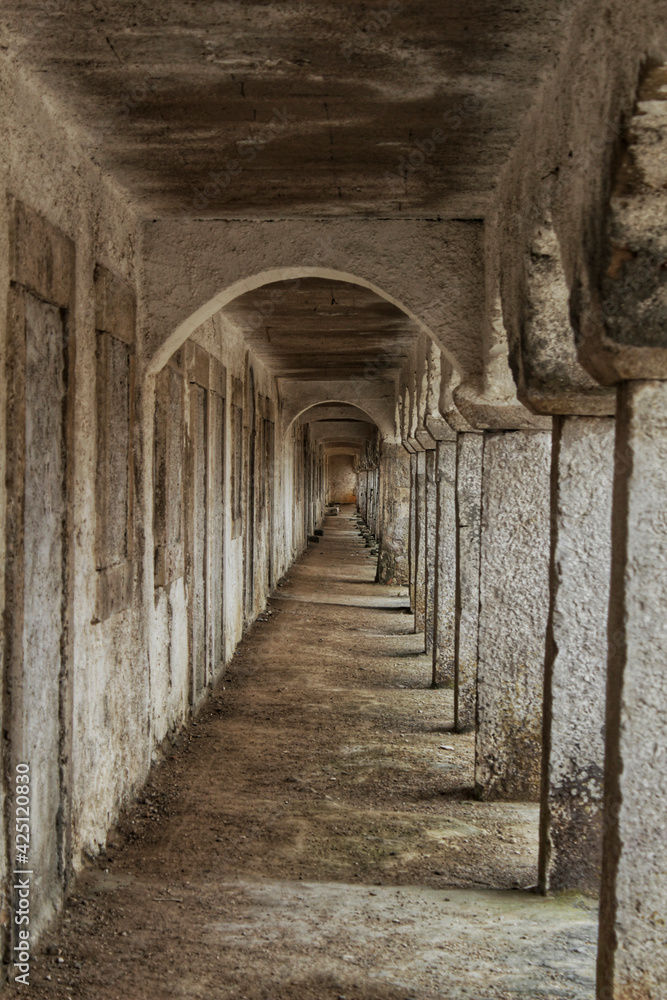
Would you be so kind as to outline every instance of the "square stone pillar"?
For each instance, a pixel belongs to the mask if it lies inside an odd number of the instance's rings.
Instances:
[[[619,387],[612,524],[612,555],[607,692],[604,825],[597,1000],[653,1000],[664,997],[667,986],[667,416],[667,382],[633,381]]]
[[[615,419],[573,416],[554,419],[552,480],[551,602],[546,647],[542,799],[541,804],[539,881],[542,891],[572,889],[598,892],[602,854],[602,825],[605,701],[607,665],[607,630],[611,560],[611,521]]]
[[[415,620],[414,627],[415,633],[424,633],[426,617],[426,453],[422,451],[416,454],[415,497],[414,516],[415,520],[414,579],[414,612]]]
[[[408,543],[410,523],[410,457],[400,444],[382,444],[379,481],[381,488],[381,497],[379,511],[379,547],[377,581],[384,584],[404,585],[408,584]]]
[[[378,531],[378,469],[375,468],[369,472],[370,496],[369,521],[369,527],[374,537],[377,537]]]
[[[360,470],[357,474],[357,509],[361,517],[365,520],[365,497],[366,475],[364,470]]]
[[[438,441],[435,455],[436,475],[436,536],[432,543],[435,557],[433,660],[432,687],[451,687],[454,683],[456,611],[456,441]]]
[[[544,656],[549,597],[550,495],[551,433],[514,431],[485,433],[482,482],[482,510],[480,568],[480,614],[478,660],[478,724],[476,741],[475,784],[479,798],[538,801],[540,795]]]
[[[455,731],[461,732],[474,728],[476,724],[477,700],[477,672],[479,617],[480,547],[483,435],[473,433],[459,433],[457,442],[456,481],[457,578],[456,582],[455,685]]]
[[[424,506],[425,510],[424,547],[425,576],[424,581],[425,594],[424,599],[424,615],[425,651],[430,653],[433,648],[435,611],[436,563],[437,515],[437,485],[436,478],[437,466],[436,449],[430,449],[425,452]]]
[[[415,608],[416,556],[417,495],[416,491],[417,483],[417,453],[410,453],[410,486],[409,509],[409,541],[408,556],[409,590],[410,607],[413,613]]]

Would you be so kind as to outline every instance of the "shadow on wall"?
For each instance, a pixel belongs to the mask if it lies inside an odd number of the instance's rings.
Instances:
[[[356,503],[356,475],[354,467],[354,459],[352,455],[337,455],[329,457],[329,502],[339,504]]]

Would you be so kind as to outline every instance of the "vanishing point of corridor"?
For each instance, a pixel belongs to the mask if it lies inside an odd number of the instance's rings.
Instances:
[[[472,790],[474,735],[452,733],[452,692],[430,689],[431,664],[414,632],[404,588],[375,585],[375,560],[359,534],[352,506],[326,518],[323,537],[295,564],[242,644],[204,713],[165,746],[139,802],[108,839],[106,852],[90,861],[74,887],[61,928],[45,941],[35,960],[32,997],[98,1000],[162,1000],[194,997],[209,1000],[425,1000],[465,998],[593,998],[596,926],[593,904],[577,894],[546,899],[529,891],[536,881],[538,806],[529,804],[476,802]],[[6,998],[21,994],[20,986],[6,987]]]

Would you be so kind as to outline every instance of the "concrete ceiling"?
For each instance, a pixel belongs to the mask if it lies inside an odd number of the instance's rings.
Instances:
[[[561,32],[558,22],[570,0],[376,0],[217,2],[125,0],[2,0],[0,45],[27,67],[90,137],[92,155],[130,191],[148,217],[173,214],[194,217],[287,217],[293,215],[481,216],[544,69],[552,61]],[[412,157],[414,169],[399,165],[404,157]]]
[[[297,281],[277,282],[240,296],[223,311],[243,332],[248,344],[276,377],[305,380],[364,380],[374,378],[391,378],[399,373],[420,331],[418,327],[397,307],[363,286],[317,278],[304,278]]]

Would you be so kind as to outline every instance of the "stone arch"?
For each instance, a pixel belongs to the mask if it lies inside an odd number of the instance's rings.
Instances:
[[[342,405],[351,406],[368,417],[369,421],[377,426],[383,438],[394,438],[393,399],[390,408],[384,399],[369,399],[363,400],[363,404],[358,400],[347,395],[343,389],[332,395],[323,394],[323,398],[313,399],[304,403],[303,397],[298,401],[285,401],[283,415],[285,429],[289,430],[293,423],[309,410],[320,405]]]
[[[235,281],[209,299],[175,327],[163,343],[150,356],[147,366],[148,375],[155,375],[195,330],[214,315],[241,295],[273,283],[283,281],[297,281],[303,278],[313,277],[331,279],[367,288],[381,298],[395,306],[417,325],[428,338],[438,344],[456,369],[460,369],[460,363],[441,343],[423,319],[403,302],[376,284],[358,275],[328,267],[293,266],[272,268]]]
[[[291,427],[293,423],[310,410],[320,406],[334,405],[340,405],[349,406],[358,411],[362,414],[379,427],[378,421],[368,408],[360,406],[357,402],[353,403],[343,399],[338,398],[332,399],[327,398],[320,401],[309,403],[291,417],[287,426],[287,431]]]

